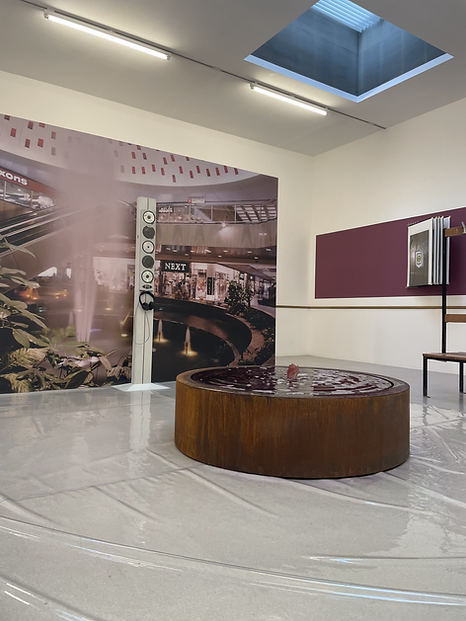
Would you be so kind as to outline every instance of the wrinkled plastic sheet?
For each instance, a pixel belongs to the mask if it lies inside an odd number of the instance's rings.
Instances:
[[[334,480],[289,480],[236,473],[203,465],[181,454],[174,446],[174,388],[167,391],[125,393],[110,388],[8,396],[0,395],[0,620],[13,621],[216,620],[391,620],[465,620],[466,612],[466,417],[461,411],[412,404],[411,459],[389,472],[363,477]]]

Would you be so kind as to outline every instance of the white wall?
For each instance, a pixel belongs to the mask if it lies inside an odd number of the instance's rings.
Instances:
[[[312,159],[293,153],[25,78],[0,72],[1,108],[0,112],[224,164],[279,177],[278,276],[277,349],[278,355],[312,355],[420,368],[422,351],[437,351],[440,346],[440,311],[421,307],[439,305],[439,298],[422,297],[344,300],[314,300],[315,235],[323,233],[460,207],[466,204],[466,101],[462,101],[352,143]],[[450,342],[453,348],[466,350],[466,326],[450,326]],[[456,298],[451,303],[466,303],[464,298]]]
[[[311,188],[311,159],[300,155],[165,117],[0,71],[0,113],[11,115],[129,142],[278,177],[279,181],[278,212],[278,262],[277,267],[278,303],[284,305],[307,306],[312,298],[312,268],[310,238],[311,216],[310,202]],[[277,353],[290,355],[308,354],[307,323],[308,310],[280,309],[277,318]]]
[[[314,158],[312,203],[313,257],[315,253],[315,235],[340,230],[461,207],[466,203],[466,99]],[[411,297],[326,300],[314,300],[311,305],[330,308],[310,311],[310,349],[314,355],[417,368],[421,366],[422,352],[440,351],[440,310],[417,308],[404,309],[399,307],[422,307],[440,305],[440,297]],[[449,326],[449,348],[455,350],[466,350],[466,326]],[[456,365],[437,364],[436,370],[457,372]],[[462,296],[448,300],[453,304],[464,304],[466,299]],[[381,306],[390,308],[372,309],[367,306]],[[366,307],[345,309],[341,307]]]

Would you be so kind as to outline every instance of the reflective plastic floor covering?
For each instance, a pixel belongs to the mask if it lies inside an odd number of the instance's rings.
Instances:
[[[278,362],[356,369],[397,377],[412,385],[411,458],[392,471],[369,476],[336,480],[288,480],[235,473],[200,464],[179,453],[173,444],[175,383],[164,390],[125,393],[112,388],[0,396],[0,621],[309,621],[394,621],[464,621],[466,617],[466,415],[455,375],[430,372],[431,399],[421,397],[421,373],[414,371],[306,358]]]

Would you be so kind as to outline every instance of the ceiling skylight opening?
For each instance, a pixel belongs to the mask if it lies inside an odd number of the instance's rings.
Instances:
[[[337,21],[349,27],[358,32],[362,32],[382,20],[378,17],[365,9],[356,5],[348,0],[319,0],[312,8],[311,10],[320,12]]]
[[[317,3],[248,56],[246,60],[267,69],[357,103],[362,101],[453,58],[448,53],[373,14],[348,0],[319,0]]]

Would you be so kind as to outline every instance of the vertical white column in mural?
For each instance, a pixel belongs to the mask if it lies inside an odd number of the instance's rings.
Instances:
[[[155,301],[154,292],[155,267],[156,205],[155,199],[139,197],[137,201],[135,270],[133,328],[132,367],[132,384],[139,384],[150,383],[152,372],[153,328],[153,313]]]

